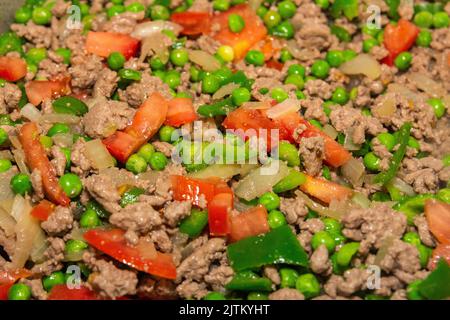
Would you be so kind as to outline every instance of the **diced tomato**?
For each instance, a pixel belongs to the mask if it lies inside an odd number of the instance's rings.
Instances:
[[[219,178],[215,178],[213,179],[211,178],[206,180],[209,182],[210,182],[214,184],[214,188],[215,194],[224,193],[228,193],[232,195],[234,194],[232,190],[225,181]]]
[[[0,78],[9,81],[14,82],[24,77],[27,73],[27,67],[26,63],[23,59],[16,57],[12,57],[0,56]]]
[[[48,198],[53,202],[59,205],[65,206],[69,205],[70,200],[64,192],[58,182],[54,168],[51,164],[41,143],[40,143],[38,127],[33,121],[25,124],[20,128],[19,137],[21,143],[24,151],[27,164],[31,170],[39,169],[41,176],[44,190]]]
[[[176,279],[176,268],[171,255],[158,252],[156,252],[156,258],[152,259],[145,257],[143,257],[138,247],[132,246],[128,244],[125,238],[125,232],[120,229],[113,229],[109,230],[101,229],[91,229],[84,234],[85,240],[92,246],[115,259],[140,271],[160,277],[170,279]]]
[[[82,286],[79,288],[74,288],[70,289],[64,284],[56,284],[51,290],[48,297],[48,300],[97,300],[99,299],[95,293],[86,287]]]
[[[425,201],[425,214],[430,230],[439,242],[445,244],[450,244],[450,204],[445,203],[434,199],[430,199]]]
[[[101,57],[107,57],[113,52],[119,52],[123,54],[126,59],[128,59],[136,55],[139,48],[139,40],[136,39],[126,34],[117,33],[109,32],[96,32],[90,31],[87,36],[85,47],[88,52],[97,55]]]
[[[409,50],[415,42],[420,30],[418,27],[409,21],[404,19],[400,19],[396,25],[390,24],[387,25],[384,31],[383,42],[385,47],[389,52],[389,56],[384,59],[383,58],[383,62],[389,65],[393,65],[394,61],[398,54],[405,51]]]
[[[270,229],[267,218],[268,216],[267,211],[264,206],[259,205],[253,208],[252,208],[247,211],[237,215],[231,217],[231,224],[230,241],[237,241],[251,236],[255,236],[260,234],[267,233]]]
[[[208,202],[208,222],[210,235],[215,236],[224,236],[230,233],[230,212],[233,207],[233,195],[229,193],[220,193],[216,194],[212,200]]]
[[[438,244],[434,250],[433,249],[432,255],[428,263],[429,270],[433,270],[436,266],[439,261],[439,260],[444,259],[450,266],[450,244]]]
[[[306,182],[300,185],[300,189],[311,196],[316,198],[328,204],[333,200],[343,200],[349,198],[352,194],[352,190],[346,187],[333,182],[327,180],[306,175]]]
[[[168,109],[165,124],[176,127],[178,127],[184,124],[193,122],[197,119],[197,115],[193,106],[192,99],[188,98],[174,98],[168,102]]]
[[[17,269],[19,270],[11,271],[0,271],[0,300],[7,300],[8,298],[8,292],[11,286],[19,279],[28,277],[32,275],[32,274],[29,270],[25,269]]]
[[[215,39],[225,45],[233,46],[236,61],[237,60],[242,59],[250,48],[266,37],[267,33],[266,28],[261,20],[249,6],[245,4],[241,4],[235,6],[228,10],[213,17],[213,24],[218,24],[220,27],[219,31],[213,36]],[[245,27],[241,32],[237,33],[231,32],[228,25],[228,16],[231,14],[239,14],[245,20]]]
[[[211,19],[211,15],[206,12],[178,12],[172,14],[170,20],[175,23],[181,25],[183,28],[181,33],[187,35],[196,35],[209,33],[210,29]]]
[[[283,68],[283,64],[275,60],[271,59],[266,62],[266,67],[278,70],[279,71],[281,71]]]
[[[199,206],[201,199],[201,195],[203,195],[208,203],[211,201],[216,193],[215,190],[215,185],[214,183],[198,179],[194,179],[183,176],[177,175],[172,175],[171,179],[173,194],[173,199],[180,201],[191,201],[193,205]]]
[[[40,201],[40,203],[33,208],[31,212],[31,215],[41,221],[46,221],[51,214],[54,210],[55,206],[54,204],[44,199],[45,200]]]
[[[38,81],[30,81],[26,83],[25,88],[26,94],[28,98],[29,102],[36,106],[45,100],[48,99],[56,98],[60,96],[64,96],[70,94],[71,90],[69,85],[70,81],[70,78],[65,78],[60,80]]]
[[[135,115],[131,125],[126,128],[123,132],[118,131],[103,141],[109,152],[118,160],[123,163],[125,163],[129,156],[152,137],[159,129],[166,119],[168,107],[167,101],[158,93],[153,93],[139,108]]]

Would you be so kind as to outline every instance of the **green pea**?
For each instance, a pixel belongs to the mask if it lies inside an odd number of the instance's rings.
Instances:
[[[331,33],[337,37],[340,41],[345,42],[350,42],[352,39],[352,37],[348,31],[344,28],[337,25],[332,25],[330,28]]]
[[[412,61],[412,54],[408,52],[402,52],[395,58],[394,63],[397,68],[402,71],[408,70],[410,66]]]
[[[32,18],[32,12],[31,8],[24,6],[20,8],[15,12],[15,21],[16,23],[25,24]]]
[[[337,220],[332,218],[325,218],[321,220],[324,223],[325,227],[325,231],[329,232],[330,233],[340,233],[342,227],[341,223]]]
[[[123,80],[140,81],[142,77],[141,72],[131,69],[121,69],[118,73],[119,77]]]
[[[289,51],[285,48],[282,48],[280,51],[280,60],[283,64],[284,63],[288,61],[293,59],[293,57]]]
[[[172,137],[176,129],[173,127],[167,125],[160,127],[159,134],[160,140],[164,142],[172,142]]]
[[[20,37],[16,34],[13,32],[6,32],[2,34],[0,34],[0,55],[4,55],[9,52],[15,51],[21,53],[23,52],[22,45],[22,41]]]
[[[420,144],[414,137],[410,136],[408,140],[408,146],[417,150],[420,150]]]
[[[65,254],[72,254],[80,252],[88,248],[88,244],[85,242],[81,240],[80,240],[71,239],[66,242],[64,252],[65,250]]]
[[[97,226],[101,225],[101,221],[96,211],[92,209],[86,209],[86,211],[81,215],[80,222],[80,226],[83,228],[93,228]]]
[[[52,14],[50,10],[48,8],[44,7],[37,7],[33,9],[32,14],[32,19],[35,24],[40,25],[45,25],[50,23],[51,22]]]
[[[70,64],[70,61],[72,53],[70,49],[66,48],[58,48],[55,52],[57,55],[63,58],[63,62],[66,64]]]
[[[154,70],[164,70],[165,68],[165,64],[159,57],[155,56],[153,56],[149,61],[151,69]]]
[[[354,50],[350,50],[350,49],[348,50],[343,50],[342,52],[344,60],[344,62],[350,61],[351,60],[357,56],[357,54]],[[378,41],[381,43],[382,43],[382,41]]]
[[[145,144],[138,150],[137,155],[144,159],[147,163],[149,163],[151,157],[155,151],[154,147],[150,144],[146,143],[148,144]]]
[[[272,190],[276,193],[280,193],[288,191],[296,188],[300,185],[306,182],[306,177],[303,173],[298,171],[294,169],[291,169],[288,175],[281,180],[275,185],[273,186]]]
[[[280,23],[281,19],[281,17],[279,13],[277,11],[273,10],[270,10],[264,15],[263,20],[265,24],[268,28],[272,28],[276,26]]]
[[[443,158],[442,160],[444,164],[444,166],[450,166],[450,154],[446,154]]]
[[[324,231],[320,231],[316,233],[315,233],[311,240],[311,244],[314,250],[316,250],[320,245],[324,244],[327,248],[329,252],[333,251],[336,245],[335,241],[331,235],[328,232]]]
[[[159,171],[163,170],[166,166],[168,162],[168,160],[164,154],[160,152],[154,152],[150,158],[150,162],[149,163],[152,169],[155,170]]]
[[[297,148],[292,144],[286,141],[281,141],[278,146],[279,159],[280,159],[287,162],[288,166],[294,167],[295,166],[299,166],[300,164],[300,156],[299,156]]]
[[[79,177],[75,174],[71,173],[67,173],[60,177],[59,182],[59,184],[63,190],[69,198],[74,198],[78,196],[81,192],[83,187],[82,183]]]
[[[10,160],[8,159],[0,159],[0,173],[2,173],[8,171],[12,166],[12,164]]]
[[[284,89],[280,88],[273,88],[271,92],[271,97],[277,101],[279,103],[287,99],[288,98],[288,94]]]
[[[364,24],[362,27],[362,33],[373,37],[376,37],[380,30],[375,26],[371,24]]]
[[[297,64],[293,64],[289,66],[287,72],[288,76],[291,75],[299,75],[303,78],[305,77],[306,69],[304,66]]]
[[[395,136],[393,134],[386,132],[376,135],[379,142],[383,145],[390,151],[392,151],[397,143]]]
[[[292,84],[296,86],[298,88],[296,89],[302,90],[304,87],[304,81],[301,75],[298,75],[294,74],[292,75],[288,75],[285,80],[284,83],[287,84]]]
[[[228,16],[228,26],[230,31],[234,33],[238,33],[242,31],[245,27],[245,22],[241,15],[233,13]]]
[[[247,88],[243,87],[233,90],[231,95],[233,102],[235,105],[239,106],[246,102],[250,101],[251,97],[251,93],[250,92]]]
[[[324,79],[328,76],[330,68],[329,64],[326,61],[322,60],[316,60],[318,61],[314,62],[311,68],[311,73],[316,77],[320,79]]]
[[[247,296],[247,300],[269,300],[268,295],[266,293],[260,292],[250,292]]]
[[[47,58],[47,50],[44,48],[33,48],[29,49],[25,56],[27,61],[33,64],[38,65],[39,65],[40,62],[46,58]]]
[[[225,62],[231,62],[234,58],[234,51],[233,47],[227,45],[223,45],[218,48],[217,53]]]
[[[126,61],[126,59],[122,53],[118,52],[113,52],[108,56],[107,60],[109,68],[116,71],[122,69]]]
[[[432,98],[427,101],[427,102],[433,109],[435,114],[437,118],[441,118],[445,113],[446,112],[446,108],[444,104],[441,99],[436,98]]]
[[[25,284],[19,283],[18,283],[11,286],[8,291],[8,300],[29,300],[31,297],[31,291],[30,287]]]
[[[356,242],[349,242],[351,243],[347,243],[341,247],[337,253],[336,257],[336,261],[340,266],[345,267],[349,265],[354,255],[358,252],[360,245],[360,243]]]
[[[57,134],[64,133],[68,133],[70,132],[70,128],[67,124],[61,123],[56,123],[48,130],[47,135],[47,136],[52,137]]]
[[[298,277],[296,283],[296,289],[300,291],[305,297],[307,299],[309,299],[318,296],[320,293],[320,284],[316,277],[311,273],[306,273],[308,274],[303,274]]]
[[[417,280],[407,285],[407,289],[406,287],[406,295],[409,301],[410,300],[424,300],[424,298],[420,293],[419,287],[422,281],[423,280]]]
[[[0,145],[2,145],[6,142],[8,141],[8,135],[6,131],[2,128],[0,128]]]
[[[433,15],[433,26],[436,28],[445,28],[449,27],[450,23],[450,19],[448,14],[446,12],[442,11],[443,12],[438,12]]]
[[[217,292],[210,292],[204,296],[203,299],[204,300],[226,300],[225,296],[221,293]]]
[[[287,224],[286,219],[284,215],[281,211],[277,210],[271,210],[268,214],[268,223],[271,229],[274,229],[281,226]]]
[[[342,51],[336,50],[331,50],[327,52],[326,56],[326,60],[331,67],[339,67],[344,61],[343,55]]]
[[[432,41],[432,37],[431,33],[427,30],[421,30],[418,35],[416,39],[416,44],[421,47],[429,47]]]
[[[150,16],[152,20],[167,20],[170,18],[170,14],[169,9],[161,5],[155,5],[150,8]]]
[[[438,199],[448,204],[450,204],[450,188],[446,187],[448,188],[444,188],[438,191],[437,196]]]
[[[11,188],[15,194],[19,194],[23,196],[27,193],[30,193],[32,189],[32,186],[30,178],[28,175],[22,173],[18,173],[11,178],[10,183]]]
[[[144,158],[143,158],[136,154],[134,154],[130,156],[126,162],[125,166],[127,170],[135,174],[138,174],[146,171],[147,167],[147,163]]]
[[[284,0],[286,1],[279,2],[277,8],[278,6],[278,11],[282,19],[288,19],[294,16],[296,12],[297,8],[295,4],[292,1],[288,0]]]
[[[377,40],[373,38],[370,38],[363,41],[363,50],[365,53],[369,53],[373,47],[377,46],[379,44]]]
[[[176,89],[181,83],[181,77],[179,72],[175,70],[171,70],[166,73],[164,77],[164,82],[172,89]]]
[[[371,196],[371,200],[374,201],[382,202],[389,201],[390,201],[390,196],[387,194],[383,192],[376,192]]]
[[[47,149],[48,149],[52,147],[53,145],[53,141],[51,137],[47,136],[40,136],[40,142],[46,150]]]
[[[219,11],[225,11],[229,9],[230,7],[230,1],[228,0],[214,0],[213,3],[213,9]]]
[[[189,60],[188,53],[185,49],[181,48],[177,48],[179,49],[174,49],[170,54],[170,59],[172,63],[176,66],[184,66]]]
[[[90,10],[90,6],[86,3],[81,3],[79,4],[78,4],[80,8],[81,14],[83,17],[89,15]]]
[[[116,5],[120,5],[124,3],[124,0],[110,0],[111,3]]]
[[[311,119],[307,121],[309,122],[309,123],[320,129],[324,129],[323,128],[322,124],[317,120],[315,119]]]
[[[212,94],[217,91],[220,87],[220,82],[217,76],[213,74],[209,74],[205,75],[202,81],[202,92]]]
[[[257,65],[255,66],[260,66],[264,65],[264,55],[261,51],[257,50],[249,50],[246,55],[245,57],[245,61],[250,64]]]
[[[380,170],[379,165],[380,167],[380,160],[373,152],[369,152],[364,156],[363,161],[363,162],[365,166],[368,170],[374,171],[378,171]]]
[[[50,292],[52,288],[56,285],[60,285],[65,284],[65,276],[63,272],[59,271],[51,273],[49,276],[44,277],[42,280],[43,288],[48,292]]]
[[[278,208],[280,204],[280,199],[278,195],[273,192],[266,192],[258,199],[258,203],[264,206],[269,211],[273,210]]]
[[[331,181],[331,175],[330,168],[327,166],[323,166],[322,171],[322,176],[326,179]]]
[[[287,19],[276,26],[274,27],[273,31],[273,35],[277,36],[282,38],[289,39],[293,38],[294,34],[294,28],[292,24]]]
[[[421,12],[420,12],[415,15],[413,20],[416,25],[422,28],[428,28],[432,25],[433,21],[433,14],[427,11],[423,11]]]
[[[332,96],[331,100],[334,102],[339,104],[342,105],[346,104],[349,100],[349,95],[345,88],[341,87],[337,87],[333,93]]]
[[[187,234],[192,238],[199,236],[208,223],[208,215],[207,211],[202,211],[198,209],[193,209],[190,214],[191,215],[181,221],[179,227],[180,232]]]
[[[289,268],[282,268],[279,270],[281,281],[281,288],[295,288],[297,280],[299,276],[298,272],[296,270]]]
[[[133,12],[135,13],[143,11],[145,11],[145,6],[142,4],[138,2],[134,2],[125,7],[125,10],[129,12]]]
[[[330,3],[329,4],[329,0],[315,0],[316,5],[320,7],[322,9],[326,9],[328,8]]]
[[[213,73],[218,79],[221,84],[223,83],[227,80],[233,75],[233,71],[229,68],[225,66],[213,72]]]

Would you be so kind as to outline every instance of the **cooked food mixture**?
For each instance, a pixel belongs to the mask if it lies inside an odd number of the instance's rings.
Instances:
[[[392,299],[397,300],[446,299],[450,298],[450,3],[403,0],[91,0],[27,0],[15,15],[15,21],[0,37],[0,299],[194,299],[215,300]]]

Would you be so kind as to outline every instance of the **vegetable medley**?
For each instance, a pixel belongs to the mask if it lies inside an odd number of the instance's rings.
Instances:
[[[395,0],[155,0],[25,0],[9,30],[0,35],[0,299],[202,299],[206,300],[401,299],[448,299],[450,295],[450,3]]]

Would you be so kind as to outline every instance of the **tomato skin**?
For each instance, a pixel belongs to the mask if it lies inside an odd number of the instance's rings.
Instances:
[[[414,43],[419,33],[419,28],[409,21],[404,19],[400,19],[396,26],[389,24],[386,27],[384,31],[384,38],[383,42],[385,47],[389,52],[389,56],[384,59],[383,58],[383,62],[391,66],[393,65],[394,61],[398,54],[405,51],[409,50]]]
[[[433,249],[432,255],[430,259],[428,264],[428,268],[431,270],[435,269],[436,266],[439,261],[439,260],[444,259],[450,266],[450,244],[438,244],[434,250]]]
[[[252,208],[247,211],[235,216],[231,216],[231,223],[230,240],[234,242],[251,236],[255,236],[260,234],[267,233],[270,229],[267,218],[268,216],[267,210],[263,206],[259,205],[253,208]]]
[[[425,214],[429,227],[429,228],[432,233],[440,243],[450,245],[450,204],[445,203],[434,199],[430,199],[425,201]]]
[[[103,142],[110,153],[120,162],[125,163],[129,156],[150,139],[159,129],[166,119],[168,107],[167,101],[158,93],[153,93],[139,108],[135,115],[131,124],[123,132],[117,131],[109,137],[103,140]]]
[[[144,258],[140,253],[139,248],[131,246],[126,242],[124,230],[118,229],[113,229],[109,230],[101,229],[91,229],[84,234],[85,240],[92,246],[115,259],[136,269],[143,272],[164,278],[171,279],[176,279],[176,268],[173,262],[172,255],[158,252],[157,251],[155,259]]]
[[[215,195],[213,199],[208,203],[208,219],[209,231],[211,236],[227,236],[230,232],[230,212],[233,207],[233,195],[229,193],[220,193]]]
[[[184,124],[193,122],[197,119],[197,115],[195,111],[193,106],[192,99],[188,98],[174,98],[168,102],[168,107],[167,116],[165,122],[165,124],[176,127],[178,127]]]
[[[27,73],[27,67],[26,63],[23,59],[15,57],[11,57],[1,56],[0,59],[0,78],[9,81],[14,82],[24,77]]]
[[[46,221],[48,218],[52,213],[54,211],[55,205],[49,201],[44,199],[45,200],[40,201],[39,204],[34,207],[31,212],[31,215],[41,221]]]
[[[352,190],[348,188],[333,182],[327,180],[306,175],[306,182],[300,185],[300,189],[306,193],[328,204],[333,200],[342,200],[346,199],[352,195]]]
[[[212,200],[215,194],[215,184],[210,182],[198,179],[194,179],[183,176],[177,175],[172,175],[171,179],[173,194],[173,198],[178,201],[191,201],[193,205],[199,206],[201,201],[201,195],[203,195],[208,203]]]
[[[66,78],[59,80],[39,81],[35,80],[27,82],[25,85],[25,89],[27,97],[30,103],[36,106],[42,102],[47,99],[55,98],[60,96],[64,96],[70,94],[71,90],[69,85],[70,81],[70,78]]]
[[[36,169],[40,171],[44,190],[47,196],[52,202],[63,206],[67,206],[70,204],[70,200],[59,185],[54,168],[51,164],[39,139],[39,132],[36,123],[32,122],[28,122],[21,127],[19,133],[19,139],[22,145],[24,151],[27,164],[32,171]]]
[[[11,271],[0,271],[0,300],[8,300],[8,292],[10,288],[17,280],[31,276],[32,274],[29,270],[25,269],[17,269],[19,270]]]
[[[266,67],[278,70],[279,71],[281,71],[282,70],[284,65],[282,63],[272,59],[271,59],[266,62]]]
[[[180,12],[178,13],[173,13],[170,18],[171,21],[180,25],[183,27],[181,33],[185,35],[196,35],[209,33],[211,21],[211,14],[204,12]]]
[[[65,284],[58,284],[53,287],[48,296],[47,300],[100,300],[95,293],[86,287],[82,286],[78,288],[69,289]]]
[[[118,52],[122,53],[127,60],[132,57],[135,56],[139,48],[139,40],[125,34],[109,32],[96,32],[90,31],[87,36],[85,47],[88,52],[95,54],[101,57],[107,57],[113,52]]]

